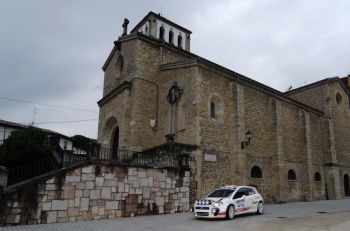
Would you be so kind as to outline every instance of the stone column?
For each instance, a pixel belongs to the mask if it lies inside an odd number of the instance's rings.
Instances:
[[[305,193],[304,197],[306,201],[312,201],[314,198],[313,191],[314,193],[313,186],[313,181],[312,162],[312,152],[311,148],[310,131],[310,118],[309,113],[304,111],[305,119],[305,128],[306,148],[306,169],[307,167],[306,178],[307,176],[306,184],[304,184],[304,193]]]
[[[245,140],[245,116],[244,93],[244,86],[238,83],[232,83],[230,84],[233,96],[233,122],[234,144],[233,157],[234,155],[232,166],[234,166],[234,171],[233,175],[234,175],[235,184],[247,184],[246,163],[246,152],[241,148],[241,144],[242,140]]]
[[[272,180],[271,184],[272,188],[271,192],[274,202],[283,202],[284,198],[283,191],[287,189],[285,187],[286,175],[284,169],[284,161],[283,138],[283,133],[281,117],[282,109],[281,102],[274,98],[273,101],[275,105],[274,109],[275,109],[273,116],[274,124],[275,126],[276,152],[272,161]]]
[[[330,147],[330,162],[326,160],[325,167],[326,176],[327,190],[329,198],[330,199],[341,199],[340,184],[339,168],[338,164],[336,152],[335,143],[334,127],[332,119],[328,119],[328,128]]]

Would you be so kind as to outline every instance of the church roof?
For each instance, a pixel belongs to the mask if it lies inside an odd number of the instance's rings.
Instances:
[[[284,93],[284,94],[288,96],[288,95],[306,90],[314,87],[329,83],[338,82],[347,94],[350,96],[350,91],[349,87],[345,85],[341,78],[337,77],[329,77],[331,78],[326,78],[316,82],[314,82],[310,84],[297,88],[290,90]]]

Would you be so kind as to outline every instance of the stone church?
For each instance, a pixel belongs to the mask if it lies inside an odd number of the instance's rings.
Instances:
[[[124,20],[124,32],[115,42],[112,50],[103,67],[104,75],[104,87],[102,99],[98,101],[99,109],[98,142],[105,148],[109,148],[113,153],[119,150],[144,151],[168,143],[192,145],[195,149],[191,153],[191,159],[195,164],[191,165],[191,180],[192,200],[217,187],[228,184],[240,185],[244,184],[257,186],[267,201],[276,202],[327,199],[339,199],[350,195],[349,181],[350,169],[350,111],[349,107],[350,85],[350,77],[340,78],[329,78],[286,92],[279,91],[194,54],[190,50],[191,31],[153,12],[149,12],[128,34],[127,30],[128,20]]]

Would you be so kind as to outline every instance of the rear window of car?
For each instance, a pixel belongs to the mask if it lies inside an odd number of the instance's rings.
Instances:
[[[215,190],[215,191],[208,195],[208,197],[227,197],[235,191],[231,189],[218,189],[220,190]]]

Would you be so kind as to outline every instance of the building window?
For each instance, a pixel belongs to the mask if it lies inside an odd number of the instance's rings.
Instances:
[[[178,35],[178,47],[181,48],[182,48],[182,36],[180,35]]]
[[[251,178],[262,178],[262,171],[260,167],[255,165],[255,166],[252,167],[251,172]]]
[[[211,95],[208,101],[208,115],[209,119],[213,119],[213,121],[216,121],[222,123],[224,122],[224,103],[223,99],[219,94],[215,93]]]
[[[164,40],[164,29],[162,25],[159,30],[159,38],[160,40]]]
[[[295,181],[296,179],[296,174],[294,170],[292,169],[291,168],[288,172],[288,180]]]
[[[316,182],[320,182],[321,180],[321,174],[319,172],[315,172],[314,177],[314,181]]]
[[[172,31],[169,31],[169,43],[173,44],[173,40],[174,34]]]
[[[211,102],[210,105],[210,116],[211,118],[215,118],[215,103]]]
[[[117,62],[116,63],[115,68],[116,78],[119,78],[123,69],[124,62],[123,58],[124,57],[120,55],[118,58]]]
[[[338,92],[336,95],[336,101],[338,105],[342,102],[342,97],[340,93]]]
[[[146,26],[145,29],[145,34],[148,35],[148,26]]]
[[[67,150],[67,141],[64,141],[63,144],[63,149],[66,150]]]

